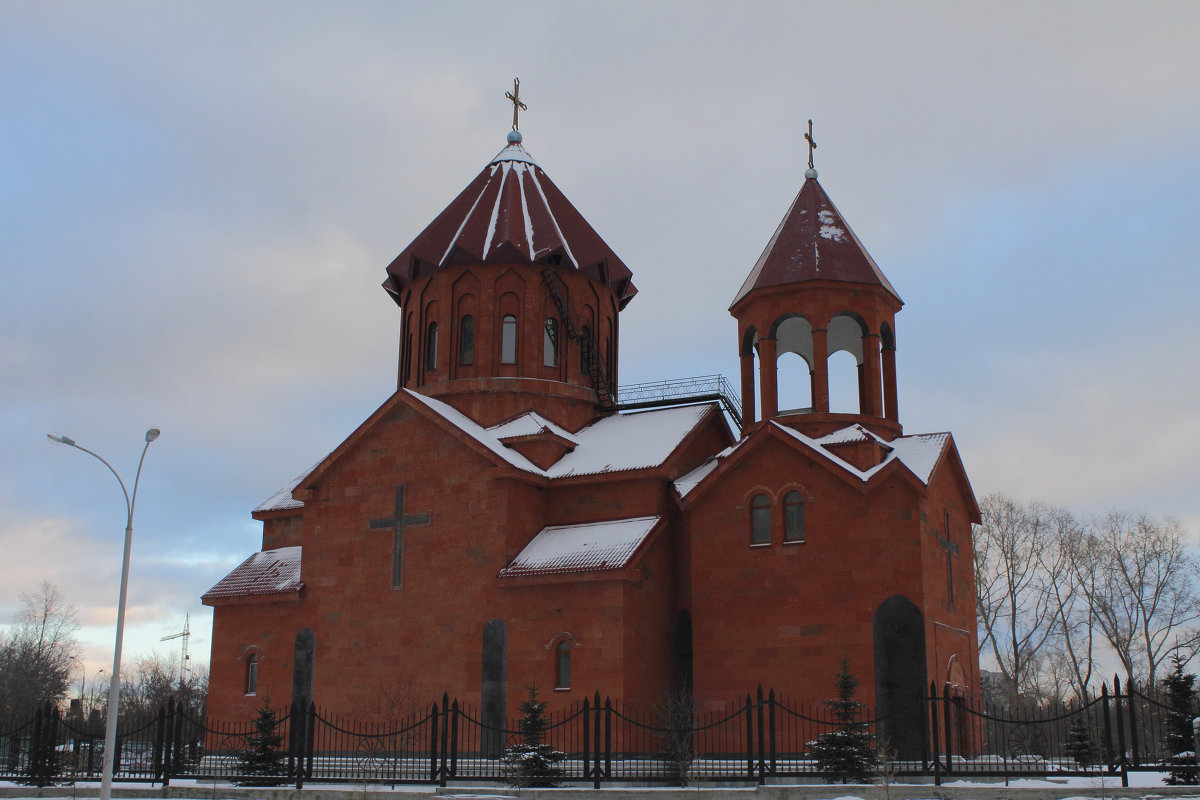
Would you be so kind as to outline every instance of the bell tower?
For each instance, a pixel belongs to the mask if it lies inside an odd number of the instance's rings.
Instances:
[[[755,426],[756,395],[760,400],[761,416],[815,437],[857,422],[888,440],[902,433],[897,407],[894,317],[904,303],[820,185],[812,158],[811,120],[809,124],[809,166],[798,194],[728,310],[738,320],[743,434]],[[835,412],[830,409],[830,358],[843,351],[853,357],[857,368],[857,410]],[[792,353],[807,369],[808,404],[780,397],[778,370],[782,358]]]

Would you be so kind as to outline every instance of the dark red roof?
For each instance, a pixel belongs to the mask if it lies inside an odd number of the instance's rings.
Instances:
[[[388,278],[383,285],[399,304],[404,287],[421,277],[444,267],[484,263],[522,263],[573,268],[613,288],[622,309],[636,293],[631,273],[521,145],[519,137],[502,150],[466,188],[387,268]]]
[[[202,600],[206,602],[214,599],[292,593],[300,590],[304,585],[301,579],[302,546],[290,546],[259,552],[252,555],[203,595]]]
[[[755,289],[813,280],[828,280],[881,286],[899,301],[899,296],[843,218],[815,177],[806,178],[793,203],[731,305],[735,304]]]

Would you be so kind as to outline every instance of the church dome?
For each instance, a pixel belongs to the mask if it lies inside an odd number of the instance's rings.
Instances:
[[[572,269],[612,288],[622,309],[636,294],[631,272],[576,209],[523,146],[520,136],[510,136],[508,143],[446,209],[399,254],[387,268],[388,277],[382,285],[399,305],[403,303],[404,289],[416,281],[444,268],[483,264],[522,264]]]

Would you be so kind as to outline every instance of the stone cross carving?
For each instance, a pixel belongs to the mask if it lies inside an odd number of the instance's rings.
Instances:
[[[946,565],[947,588],[948,598],[951,604],[955,603],[954,588],[953,565],[953,556],[959,552],[959,548],[957,544],[938,534],[938,545],[945,551]],[[947,521],[947,534],[949,533]]]
[[[404,511],[405,485],[398,485],[395,491],[395,509],[394,516],[389,518],[370,520],[369,525],[370,529],[393,529],[393,572],[392,585],[394,589],[402,587],[403,569],[403,560],[404,530],[406,526],[429,525],[431,517],[429,512],[405,515]]]
[[[505,93],[506,98],[510,100],[513,104],[513,117],[512,130],[518,130],[518,116],[519,110],[527,110],[527,106],[519,97],[519,78],[514,78],[514,91]]]
[[[812,134],[813,128],[813,123],[811,119],[808,122],[808,131],[804,136],[808,143],[809,151],[808,167],[811,169],[815,168],[813,154],[817,146]]]

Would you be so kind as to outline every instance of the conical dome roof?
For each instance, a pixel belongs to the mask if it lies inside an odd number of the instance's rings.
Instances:
[[[898,294],[848,225],[815,177],[814,171],[806,179],[790,208],[731,304],[735,305],[753,290],[799,282],[820,280],[879,285],[899,301]]]
[[[636,293],[631,273],[523,147],[519,133],[514,132],[509,143],[435,220],[403,250],[388,267],[384,286],[400,304],[403,289],[414,281],[441,268],[471,264],[521,263],[573,268],[613,288],[622,309]]]

